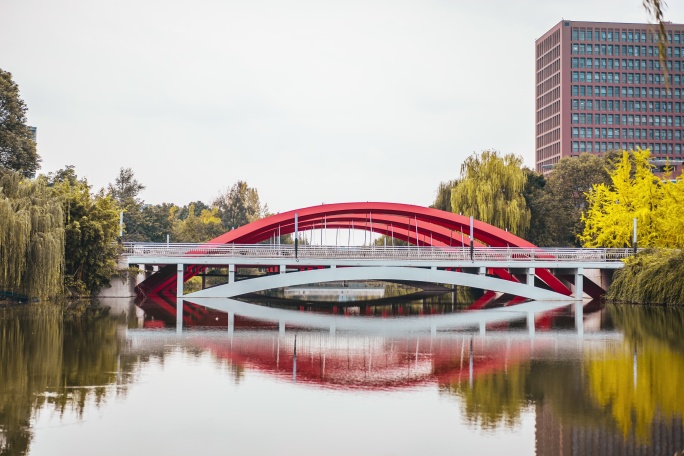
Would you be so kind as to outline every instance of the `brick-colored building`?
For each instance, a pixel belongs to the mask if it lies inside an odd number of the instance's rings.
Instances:
[[[536,41],[536,92],[535,159],[537,172],[548,172],[562,157],[578,155],[583,152],[600,153],[612,150],[632,149],[636,147],[649,148],[656,166],[668,163],[674,168],[675,174],[680,174],[684,157],[684,24],[666,24],[669,41],[663,68],[658,45],[658,32],[656,26],[645,24],[563,21],[553,27]]]

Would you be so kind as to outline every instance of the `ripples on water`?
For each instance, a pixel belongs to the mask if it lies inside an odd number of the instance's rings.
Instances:
[[[514,312],[481,323],[453,323],[479,311],[462,312],[474,303],[428,298],[424,301],[397,300],[375,303],[338,303],[325,306],[260,299],[261,308],[295,315],[286,325],[236,314],[229,325],[228,314],[185,302],[183,334],[175,332],[175,303],[103,301],[100,306],[33,305],[0,310],[0,454],[70,455],[85,454],[334,454],[539,454],[671,454],[684,449],[682,418],[684,411],[684,309],[603,306],[592,302],[578,315],[573,305],[536,313],[532,329],[525,312]],[[415,322],[415,331],[391,330],[394,323]],[[351,329],[359,319],[381,323]]]

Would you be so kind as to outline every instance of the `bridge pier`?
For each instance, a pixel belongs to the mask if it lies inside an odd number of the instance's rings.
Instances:
[[[535,282],[535,278],[536,268],[530,267],[532,268],[527,268],[526,273],[526,284],[534,286]]]
[[[185,269],[184,264],[180,263],[177,266],[176,297],[182,297],[184,293],[184,273]]]
[[[584,295],[583,288],[584,272],[584,268],[579,267],[575,271],[575,290],[574,295],[577,300],[582,300]]]
[[[228,267],[228,283],[234,283],[235,281],[235,264],[229,264]]]
[[[232,336],[234,332],[234,313],[232,312],[228,312],[228,324],[227,322],[229,336],[233,337]]]

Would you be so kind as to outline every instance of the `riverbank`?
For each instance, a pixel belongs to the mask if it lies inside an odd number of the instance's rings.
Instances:
[[[645,251],[627,261],[625,267],[615,273],[614,280],[606,296],[607,300],[611,302],[633,303],[637,304],[656,305],[684,306],[684,251],[660,249]]]

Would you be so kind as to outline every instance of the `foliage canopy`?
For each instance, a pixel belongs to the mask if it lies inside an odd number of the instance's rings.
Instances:
[[[29,128],[26,124],[26,116],[27,108],[24,102],[20,97],[17,84],[13,81],[11,73],[4,71],[0,68],[0,169],[15,171],[26,177],[33,177],[39,168],[40,158],[37,153],[35,141]]]
[[[681,179],[674,182],[661,180],[652,173],[652,166],[649,161],[650,151],[639,149],[631,152],[624,151],[614,170],[610,174],[610,185],[602,184],[595,185],[588,194],[589,207],[582,219],[586,225],[580,238],[584,247],[623,247],[632,245],[633,219],[637,218],[637,241],[639,246],[648,247],[665,247],[680,248],[684,247],[684,218],[680,216],[684,211],[684,183]]]
[[[451,199],[451,208],[454,213],[462,213],[503,229],[507,229],[514,234],[524,237],[530,225],[530,213],[523,194],[527,178],[522,168],[522,158],[511,154],[501,156],[495,151],[485,151],[480,154],[472,155],[466,159],[461,168],[461,177],[457,186],[452,190]]]
[[[62,206],[59,200],[54,198],[43,180],[30,180],[22,178],[18,173],[6,173],[0,177],[0,290],[32,297],[43,298],[58,295],[62,290],[62,275],[64,271],[65,231]]]

